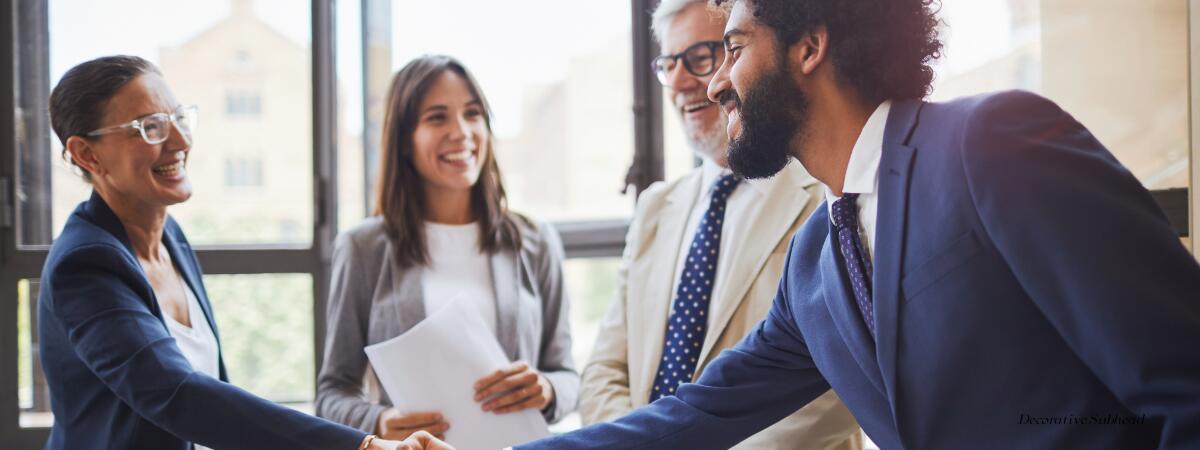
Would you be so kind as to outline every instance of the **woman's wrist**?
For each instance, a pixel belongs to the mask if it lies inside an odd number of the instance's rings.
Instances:
[[[370,434],[365,436],[362,441],[358,449],[359,450],[367,450],[372,448],[372,442],[378,438],[375,434]]]

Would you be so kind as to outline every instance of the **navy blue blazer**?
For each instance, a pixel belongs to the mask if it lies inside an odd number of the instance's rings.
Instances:
[[[1184,247],[1147,191],[1081,124],[1048,100],[1026,92],[1006,92],[943,103],[895,102],[887,122],[880,172],[873,292],[878,337],[872,339],[856,307],[831,234],[827,209],[822,205],[794,237],[777,298],[767,318],[736,347],[721,354],[693,385],[617,421],[534,443],[521,448],[726,448],[792,412],[832,386],[868,434],[882,449],[1200,449],[1200,267]],[[1103,424],[1120,420],[1142,422],[1134,424]]]
[[[170,335],[152,289],[130,245],[122,224],[102,199],[95,193],[75,210],[49,252],[41,279],[38,322],[41,356],[55,422],[45,449],[190,449],[193,442],[216,449],[257,449],[278,448],[351,450],[357,448],[366,434],[267,401],[228,383],[223,361],[220,365],[220,381],[193,370]],[[196,295],[214,334],[218,331],[202,281],[200,266],[180,227],[168,217],[162,240],[183,277]]]

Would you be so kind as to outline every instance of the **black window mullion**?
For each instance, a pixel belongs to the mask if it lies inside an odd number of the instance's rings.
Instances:
[[[312,8],[313,153],[314,200],[316,204],[310,261],[315,265],[310,271],[313,281],[313,324],[314,380],[322,364],[326,322],[326,307],[332,247],[337,231],[337,168],[336,145],[337,127],[335,49],[335,22],[336,0],[313,0]]]
[[[638,194],[654,182],[663,180],[665,176],[662,127],[662,99],[661,88],[654,75],[648,68],[651,61],[660,51],[650,32],[651,10],[657,5],[658,0],[631,0],[632,7],[633,59],[632,69],[633,73],[634,102],[633,106],[635,143],[633,161],[626,179],[626,185],[633,184]]]

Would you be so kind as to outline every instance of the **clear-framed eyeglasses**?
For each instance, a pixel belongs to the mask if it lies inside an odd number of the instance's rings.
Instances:
[[[164,142],[170,137],[172,123],[183,133],[190,144],[196,124],[198,107],[194,105],[181,106],[170,114],[160,112],[147,115],[124,124],[98,129],[90,132],[85,135],[91,137],[117,132],[127,129],[137,129],[146,143],[154,145]]]
[[[661,84],[669,86],[670,74],[681,59],[686,71],[697,78],[712,74],[720,64],[725,54],[721,49],[723,44],[719,41],[704,41],[692,45],[677,54],[657,56],[651,63],[651,67]]]

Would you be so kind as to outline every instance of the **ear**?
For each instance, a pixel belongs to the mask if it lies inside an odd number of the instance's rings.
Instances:
[[[66,143],[66,148],[73,162],[81,168],[94,176],[98,176],[103,174],[103,168],[101,164],[97,153],[89,141],[79,136],[71,136]]]
[[[798,69],[798,73],[805,75],[812,75],[826,58],[829,44],[827,28],[823,25],[815,28],[789,47],[787,54],[788,61],[793,70]]]

